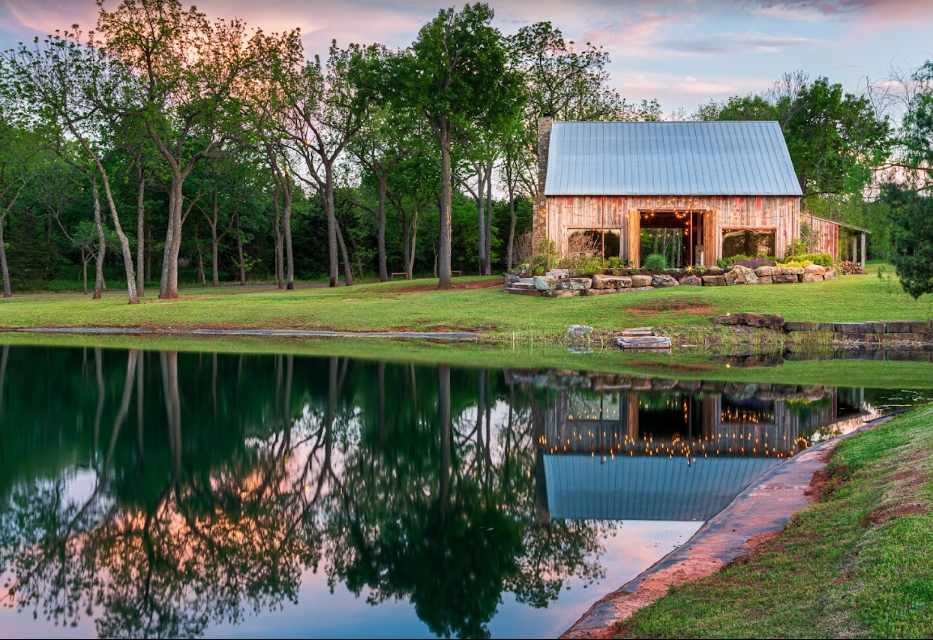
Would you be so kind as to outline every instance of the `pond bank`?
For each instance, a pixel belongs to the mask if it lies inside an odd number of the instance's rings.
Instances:
[[[594,616],[600,605],[591,610],[592,629],[584,628],[587,617],[569,631],[570,637],[933,637],[933,587],[928,570],[933,564],[933,547],[928,534],[933,512],[933,405],[928,405],[862,432],[855,438],[832,442],[834,455],[825,469],[808,483],[800,476],[796,503],[804,505],[807,484],[820,501],[795,513],[780,533],[753,538],[745,555],[734,553],[735,544],[726,545],[726,554],[707,542],[701,548],[706,565],[695,561],[695,581],[686,583],[668,570],[686,555],[696,555],[699,539],[713,532],[706,526],[692,541],[637,580],[611,596],[603,611],[612,606],[631,617],[621,624],[597,624]],[[820,469],[818,447],[776,469],[786,471],[801,463],[801,473]],[[655,587],[647,606],[632,615],[610,599],[614,597],[623,605],[646,587]],[[748,490],[735,503],[736,507],[764,486]],[[747,525],[738,517],[732,528],[740,531]],[[774,478],[765,478],[760,484],[770,485]],[[729,517],[732,506],[722,516]]]

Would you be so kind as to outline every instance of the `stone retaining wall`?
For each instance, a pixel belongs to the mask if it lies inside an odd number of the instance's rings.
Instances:
[[[812,265],[805,268],[793,267],[761,267],[755,270],[739,265],[725,271],[716,267],[706,270],[702,276],[690,273],[644,275],[623,275],[623,269],[614,270],[614,274],[574,277],[567,277],[550,271],[548,275],[523,278],[510,274],[505,275],[504,291],[508,293],[543,296],[556,298],[591,295],[602,295],[680,286],[724,286],[807,283],[838,279],[835,269]]]

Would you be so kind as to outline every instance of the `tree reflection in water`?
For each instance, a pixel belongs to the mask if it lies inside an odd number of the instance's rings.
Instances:
[[[304,571],[324,569],[332,589],[340,582],[373,604],[396,598],[410,600],[419,616],[436,635],[484,636],[506,590],[535,608],[549,605],[569,578],[598,579],[600,542],[614,524],[550,521],[536,491],[541,454],[536,444],[542,408],[533,388],[506,385],[502,373],[332,359],[3,347],[0,363],[0,565],[7,581],[5,603],[66,625],[93,618],[99,636],[136,637],[197,636],[207,627],[296,602]]]

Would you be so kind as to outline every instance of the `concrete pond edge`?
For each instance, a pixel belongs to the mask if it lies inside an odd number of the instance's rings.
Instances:
[[[815,474],[825,468],[824,456],[842,440],[887,422],[905,411],[900,411],[874,419],[852,432],[818,444],[766,472],[734,499],[730,505],[703,525],[689,540],[617,590],[597,601],[581,618],[562,634],[559,638],[611,638],[616,636],[618,624],[666,594],[670,586],[679,586],[716,573],[729,562],[748,553],[758,540],[780,533],[794,514],[811,504],[812,498],[810,487]]]

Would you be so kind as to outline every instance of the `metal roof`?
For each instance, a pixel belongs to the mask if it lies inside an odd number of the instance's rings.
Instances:
[[[548,506],[551,516],[556,519],[644,520],[663,521],[706,521],[722,510],[754,480],[784,460],[772,457],[733,457],[699,458],[688,465],[686,458],[669,458],[661,456],[622,456],[604,461],[598,457],[547,453],[544,457]]]
[[[802,196],[779,123],[764,121],[724,122],[555,122],[551,133],[545,195],[550,196],[604,195],[609,196],[713,196],[732,195],[755,196]]]

